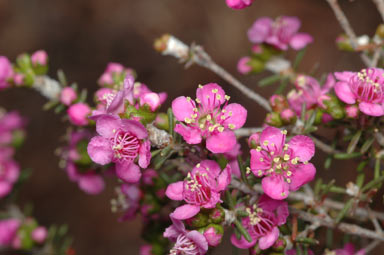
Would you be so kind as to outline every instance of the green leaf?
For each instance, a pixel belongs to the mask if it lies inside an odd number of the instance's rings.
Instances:
[[[269,76],[259,81],[258,85],[260,86],[258,87],[264,87],[272,84],[280,80],[280,74],[274,74],[276,75]]]
[[[378,179],[380,176],[381,160],[381,158],[376,158],[375,162],[374,173],[374,179]]]
[[[365,167],[369,162],[370,161],[367,160],[360,162],[357,168],[358,173],[359,172],[362,172],[363,171]]]
[[[252,239],[249,233],[248,232],[237,218],[234,223],[236,227],[242,235],[248,242],[252,242]]]
[[[242,160],[241,155],[238,155],[237,159],[241,174],[241,177],[245,184],[249,183],[248,182],[247,176],[246,173],[246,169],[244,165]]]
[[[64,70],[59,69],[57,72],[58,79],[61,85],[63,85],[65,87],[68,85],[66,77],[63,71]]]
[[[364,183],[365,175],[364,173],[360,173],[360,175],[359,173],[356,179],[356,185],[360,188],[362,187]]]
[[[340,153],[334,154],[334,158],[336,159],[340,159],[342,160],[346,159],[350,159],[354,158],[359,157],[362,155],[360,152],[355,152],[353,153]]]
[[[287,77],[282,77],[281,79],[281,83],[280,85],[275,92],[275,94],[282,94],[287,86],[289,81],[289,78]]]
[[[306,52],[306,48],[304,48],[298,52],[294,61],[293,66],[293,68],[295,71],[301,62]]]
[[[358,143],[362,134],[362,130],[360,130],[355,133],[355,134],[352,138],[352,139],[347,148],[347,153],[351,153],[355,150],[356,146]]]
[[[333,157],[332,156],[328,156],[330,157],[327,157],[324,163],[324,168],[328,170],[330,168],[332,161]]]
[[[354,202],[355,198],[352,198],[349,200],[348,201],[343,208],[339,213],[335,220],[336,223],[339,223],[345,216],[349,211],[351,208]]]
[[[363,144],[360,150],[361,153],[363,154],[367,152],[369,150],[373,143],[375,139],[376,138],[372,137],[368,139],[363,143]]]
[[[295,241],[299,243],[313,245],[318,245],[319,243],[319,241],[315,239],[311,238],[297,238]]]
[[[382,176],[369,182],[360,190],[363,192],[364,192],[376,187],[376,186],[381,185],[381,184],[384,180],[384,176]]]
[[[171,108],[168,108],[167,112],[169,125],[169,132],[173,138],[175,138],[174,125],[175,125],[174,121],[174,117],[173,112]]]

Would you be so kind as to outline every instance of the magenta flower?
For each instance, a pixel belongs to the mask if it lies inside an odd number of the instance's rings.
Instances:
[[[335,253],[335,255],[365,255],[366,253],[364,249],[358,250],[360,251],[355,251],[355,248],[353,244],[352,243],[348,243],[342,248],[344,249],[338,249],[334,251]]]
[[[269,44],[279,49],[284,51],[288,49],[288,46],[296,50],[299,50],[305,47],[313,41],[313,37],[306,33],[297,33],[301,25],[300,20],[296,17],[283,16],[278,18],[274,21],[268,17],[262,17],[256,20],[252,26],[248,31],[248,36],[249,40],[253,43],[258,44],[264,43]]]
[[[314,77],[303,75],[298,75],[295,82],[296,90],[290,91],[287,97],[290,107],[300,116],[303,104],[305,103],[307,109],[312,109],[316,107],[320,107],[324,109],[326,107],[323,102],[323,101],[331,98],[326,94],[335,86],[335,80],[332,74],[329,74],[325,83],[322,87],[319,83]]]
[[[23,119],[17,111],[13,111],[3,114],[0,111],[0,145],[9,145],[12,141],[13,135],[13,131],[23,129],[23,126],[24,128],[26,122],[24,118]]]
[[[251,58],[247,56],[240,58],[239,62],[238,60],[237,68],[238,72],[242,74],[247,74],[251,72],[252,71],[252,67],[249,64],[249,60],[250,62]]]
[[[222,172],[219,165],[214,160],[204,160],[199,164],[190,172],[185,180],[171,184],[167,187],[166,194],[170,199],[179,201],[183,200],[188,203],[177,208],[172,214],[175,219],[182,220],[188,219],[199,213],[201,207],[210,209],[215,207],[217,203],[221,203],[220,194],[231,182],[231,170],[229,164]]]
[[[32,231],[31,236],[34,241],[40,244],[41,244],[46,240],[48,233],[47,229],[45,227],[41,226],[39,227],[38,227]]]
[[[236,145],[236,138],[233,130],[241,128],[245,123],[247,115],[247,110],[239,104],[233,103],[228,105],[229,96],[225,95],[224,90],[217,84],[212,83],[199,87],[196,92],[197,100],[192,100],[191,98],[182,96],[175,99],[172,103],[172,110],[177,120],[184,124],[177,124],[175,128],[176,132],[183,136],[187,143],[192,144],[199,144],[205,137],[207,149],[214,153],[222,153],[230,151]],[[221,110],[221,106],[225,103],[224,107]]]
[[[384,110],[383,106],[384,100],[384,70],[380,68],[366,68],[368,69],[363,69],[359,72],[337,72],[335,75],[338,81],[335,86],[335,92],[339,99],[347,104],[358,104],[360,111],[371,116],[384,116]]]
[[[60,94],[60,102],[67,106],[71,105],[74,100],[76,100],[77,96],[76,91],[71,87],[66,87],[64,88],[63,88]]]
[[[0,247],[10,246],[12,243],[21,224],[20,220],[16,219],[8,219],[4,220],[0,220]]]
[[[257,148],[251,150],[251,162],[250,164],[252,172],[258,177],[264,177],[262,180],[262,187],[265,193],[272,198],[278,200],[284,199],[288,196],[289,192],[298,190],[301,186],[312,180],[315,176],[316,170],[313,164],[307,162],[313,157],[315,150],[315,146],[313,142],[309,137],[301,135],[294,136],[288,143],[285,143],[286,139],[286,131],[282,131],[274,127],[266,127],[260,135],[260,143]]]
[[[13,74],[13,70],[12,66],[10,62],[6,57],[2,56],[0,56],[0,90],[5,88],[9,87],[9,80],[12,78]]]
[[[47,65],[48,60],[48,56],[45,50],[39,50],[35,52],[31,55],[31,61],[33,65],[38,65],[43,66]]]
[[[92,138],[88,146],[88,153],[93,161],[101,165],[105,165],[112,162],[116,163],[116,173],[119,178],[127,182],[133,183],[139,181],[141,174],[139,167],[135,163],[136,158],[140,167],[145,168],[149,165],[151,156],[150,149],[150,142],[145,140],[148,136],[147,131],[141,123],[135,120],[121,119],[118,116],[106,114],[98,117],[96,121],[96,130],[99,135]]]
[[[127,75],[133,75],[134,71],[132,69],[124,67],[124,66],[119,63],[115,63],[111,62],[110,64],[109,62],[104,72],[99,79],[98,82],[101,86],[110,86],[114,84],[114,76]]]
[[[244,249],[252,247],[257,243],[260,249],[264,250],[270,248],[275,243],[279,236],[279,231],[278,227],[286,223],[286,220],[289,214],[288,205],[286,202],[272,199],[264,194],[260,198],[258,204],[251,207],[247,207],[246,210],[249,216],[242,218],[242,225],[246,228],[252,239],[250,243],[242,236],[239,241],[234,233],[231,237],[232,244],[239,248]]]
[[[177,255],[181,254],[188,255],[204,255],[208,250],[208,244],[206,239],[203,234],[195,230],[190,231],[186,230],[184,224],[179,220],[173,218],[171,213],[171,217],[173,224],[166,229],[163,236],[176,244],[174,246],[170,251],[170,255]]]
[[[233,9],[242,9],[248,7],[252,4],[254,0],[226,0],[226,2],[227,6]]]
[[[13,184],[18,180],[20,173],[20,169],[19,165],[13,160],[9,159],[8,160],[4,160],[0,161],[0,198],[4,197],[9,194],[12,190]]]
[[[211,225],[205,230],[203,234],[207,241],[210,247],[211,246],[215,247],[217,246],[221,243],[223,236],[223,231],[222,226],[218,225],[217,226]],[[221,230],[219,229],[220,227],[221,229]]]

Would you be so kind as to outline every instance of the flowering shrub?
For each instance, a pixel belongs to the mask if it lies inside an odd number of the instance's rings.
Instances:
[[[86,91],[82,91],[74,84],[68,84],[65,74],[60,71],[58,80],[48,77],[48,54],[40,49],[31,55],[23,54],[13,63],[4,56],[0,56],[0,90],[15,87],[29,87],[38,91],[50,101],[45,108],[52,108],[58,113],[63,113],[70,126],[65,137],[67,141],[57,151],[61,159],[59,166],[66,171],[70,181],[76,182],[81,190],[93,196],[104,191],[106,177],[117,179],[115,198],[111,200],[112,211],[120,214],[119,221],[131,220],[140,214],[143,220],[143,238],[147,243],[140,248],[140,254],[204,255],[214,250],[228,235],[235,251],[245,249],[251,254],[334,254],[338,255],[369,254],[384,238],[382,228],[384,214],[373,210],[372,202],[382,185],[384,178],[381,168],[383,157],[384,138],[381,118],[384,114],[384,70],[380,68],[382,64],[383,25],[379,26],[375,36],[362,46],[345,17],[336,0],[328,1],[346,33],[337,39],[337,44],[341,50],[359,51],[366,66],[359,72],[339,70],[320,77],[300,72],[298,68],[307,46],[315,41],[309,33],[298,32],[301,24],[297,17],[258,18],[247,32],[249,40],[252,44],[250,56],[242,57],[237,64],[238,71],[244,75],[256,74],[262,71],[270,75],[258,82],[262,86],[280,84],[277,90],[268,100],[244,85],[212,60],[202,47],[194,44],[190,47],[171,35],[165,35],[155,41],[155,48],[164,55],[171,55],[188,66],[195,64],[213,71],[264,109],[266,114],[262,127],[244,127],[249,111],[239,103],[229,103],[230,97],[224,90],[225,84],[210,83],[198,86],[195,99],[182,95],[168,102],[172,106],[165,111],[167,93],[151,91],[150,87],[138,81],[136,72],[118,63],[110,63],[98,80],[99,88],[93,96],[94,104],[89,103]],[[62,236],[55,236],[55,231],[38,225],[34,218],[12,205],[7,207],[0,221],[0,249],[45,252],[49,247],[70,254],[74,252]],[[0,197],[6,204],[14,189],[25,180],[19,166],[12,156],[24,137],[24,120],[15,112],[0,112]],[[355,175],[353,169],[348,169],[348,185],[324,180],[315,174],[331,167],[334,160],[353,160],[359,163]],[[251,6],[252,0],[227,0],[226,4],[234,10]],[[324,165],[313,159],[319,153],[327,153]],[[380,0],[375,0],[382,15],[384,3]],[[293,60],[285,55],[288,50],[297,57]],[[332,238],[333,234],[343,234],[345,238]],[[343,242],[350,238],[357,247]],[[243,138],[248,137],[246,146]]]

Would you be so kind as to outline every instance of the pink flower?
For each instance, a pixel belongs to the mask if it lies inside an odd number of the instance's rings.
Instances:
[[[62,89],[60,96],[60,100],[62,104],[69,106],[75,99],[76,101],[77,96],[76,91],[71,87],[66,87]]]
[[[0,247],[3,246],[8,246],[12,244],[12,242],[16,235],[17,231],[19,228],[21,224],[20,220],[16,219],[7,219],[5,220],[0,220]]]
[[[140,248],[140,255],[152,255],[152,246],[147,244],[146,245],[142,245]]]
[[[14,131],[23,128],[26,122],[24,118],[23,119],[17,111],[13,111],[4,114],[0,113],[0,145],[7,145],[11,143],[12,142],[13,134]]]
[[[39,50],[35,52],[34,52],[31,57],[31,61],[33,65],[38,65],[43,66],[47,65],[48,60],[48,56],[46,52],[43,50]]]
[[[161,104],[163,104],[167,97],[167,93],[163,92],[159,93],[152,92],[145,84],[141,83],[135,83],[133,91],[133,94],[134,98],[138,100],[140,106],[147,105],[150,107],[151,111],[155,111],[159,108]]]
[[[358,251],[355,252],[355,249],[353,244],[352,243],[348,243],[342,248],[344,249],[338,249],[334,251],[336,255],[365,255],[366,253],[364,249],[362,249]]]
[[[214,247],[219,245],[221,243],[224,231],[222,226],[220,225],[212,225],[212,224],[208,226],[208,227],[204,232],[204,234],[203,234],[207,241],[209,245]]]
[[[88,124],[89,120],[88,119],[89,114],[90,116],[91,111],[90,107],[87,104],[83,103],[77,103],[70,106],[67,111],[68,116],[71,123],[78,126],[84,126]]]
[[[282,131],[274,127],[267,127],[262,132],[260,136],[260,143],[257,148],[251,150],[251,171],[258,177],[265,176],[262,180],[262,187],[265,193],[272,198],[278,200],[285,199],[288,195],[290,191],[296,191],[303,185],[309,182],[314,178],[316,171],[314,165],[307,162],[314,156],[315,148],[313,141],[309,137],[301,135],[294,136],[288,143],[285,143],[286,137],[286,131]]]
[[[151,156],[150,149],[150,142],[146,140],[148,133],[144,126],[139,122],[134,120],[122,119],[114,115],[105,114],[99,116],[96,120],[96,130],[99,135],[92,138],[88,146],[88,153],[93,161],[101,165],[105,165],[112,162],[116,163],[116,173],[119,178],[127,182],[133,183],[139,181],[141,174],[139,167],[133,162],[137,159],[140,167],[145,168],[149,165]]]
[[[325,83],[322,87],[320,85],[317,80],[312,77],[304,75],[298,75],[295,82],[296,90],[290,91],[287,97],[290,107],[300,116],[303,104],[305,104],[307,109],[312,109],[318,107],[325,108],[323,101],[331,98],[326,94],[335,86],[335,81],[332,74],[329,74]]]
[[[214,160],[204,160],[189,172],[187,178],[183,181],[181,181],[171,184],[167,187],[166,194],[170,199],[179,201],[184,200],[187,204],[180,206],[172,213],[172,217],[179,220],[189,219],[199,213],[201,207],[210,209],[215,207],[217,203],[221,203],[220,195],[221,191],[225,190],[231,181],[231,170],[228,164],[222,172],[219,165]]]
[[[174,219],[171,214],[171,217],[173,224],[164,231],[164,237],[169,239],[176,243],[170,251],[170,255],[176,255],[180,254],[189,255],[204,255],[208,250],[208,244],[206,239],[203,234],[195,230],[190,231],[186,230],[184,224],[180,220]]]
[[[379,68],[366,68],[368,69],[363,69],[359,72],[337,72],[335,75],[338,81],[335,86],[335,92],[340,100],[347,104],[358,104],[360,111],[371,116],[384,116],[384,110],[383,106],[384,100],[384,70]]]
[[[101,86],[110,86],[114,85],[115,81],[114,78],[119,76],[123,76],[123,78],[127,75],[133,75],[134,71],[132,69],[124,67],[124,66],[119,63],[115,63],[111,62],[110,64],[109,62],[104,72],[99,79],[98,82]]]
[[[0,161],[0,198],[4,197],[9,194],[12,190],[13,184],[18,180],[20,172],[20,168],[18,164],[14,161],[10,159],[6,160]]]
[[[247,57],[243,57],[238,61],[237,68],[238,72],[240,72],[242,74],[247,74],[251,72],[252,71],[252,67],[248,64],[251,59],[250,57],[246,56]]]
[[[240,128],[244,125],[247,115],[246,109],[237,103],[228,104],[229,96],[225,95],[224,91],[218,84],[211,83],[204,86],[199,86],[196,93],[197,99],[193,101],[191,98],[182,96],[175,99],[172,103],[172,109],[175,116],[178,121],[183,122],[183,124],[176,124],[175,131],[184,137],[187,143],[192,144],[199,144],[205,137],[207,149],[214,153],[222,153],[230,151],[236,145],[236,138],[233,130]],[[221,105],[225,103],[224,107],[221,110]]]
[[[41,244],[46,240],[48,233],[47,229],[44,227],[40,226],[33,230],[31,235],[33,240],[38,243]]]
[[[226,0],[226,2],[227,6],[233,9],[242,9],[248,7],[252,4],[254,0]]]
[[[252,247],[257,243],[260,249],[264,250],[269,248],[275,243],[279,236],[279,231],[278,227],[286,223],[286,220],[289,214],[288,205],[286,202],[282,201],[274,200],[264,194],[260,198],[258,204],[251,207],[247,207],[246,210],[249,216],[242,219],[242,224],[246,229],[252,238],[252,242],[249,242],[242,236],[239,241],[234,233],[231,237],[232,244],[239,248],[244,249]]]
[[[296,50],[299,50],[303,48],[313,41],[313,38],[309,34],[305,33],[298,33],[301,24],[298,18],[294,17],[283,16],[278,18],[274,21],[268,17],[264,17],[257,19],[250,29],[248,31],[248,37],[251,42],[257,44],[264,43],[272,45],[281,50],[287,50],[289,46]]]
[[[13,74],[13,70],[12,66],[10,62],[6,57],[2,56],[0,56],[0,90],[6,88],[10,86],[9,81],[12,78]]]
[[[120,191],[118,191],[118,195],[121,191],[121,193],[124,197],[124,201],[125,201],[123,205],[120,205],[124,211],[124,215],[118,220],[123,221],[124,221],[133,219],[137,212],[140,207],[140,199],[142,195],[142,193],[138,185],[136,184],[131,184],[123,183],[120,188]]]
[[[94,172],[89,172],[85,174],[80,174],[78,177],[78,184],[80,189],[87,193],[87,194],[94,195],[98,194],[104,190],[105,184],[103,178],[99,175]]]
[[[351,118],[355,118],[357,117],[359,112],[359,108],[357,106],[353,105],[350,105],[345,107],[347,117]]]

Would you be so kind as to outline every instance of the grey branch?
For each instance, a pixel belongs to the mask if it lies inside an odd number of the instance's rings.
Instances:
[[[61,87],[59,82],[47,76],[37,76],[34,83],[32,87],[38,91],[42,95],[46,97],[47,99],[52,100],[58,100],[62,87]]]
[[[379,12],[384,22],[384,0],[372,0],[376,5]]]
[[[264,129],[262,128],[255,127],[253,128],[241,128],[234,131],[237,137],[246,137],[258,132],[260,132]]]
[[[212,71],[225,80],[230,84],[242,92],[244,95],[253,100],[261,106],[267,111],[271,111],[271,108],[267,100],[263,97],[243,84],[224,69],[213,61],[211,57],[206,53],[202,47],[197,45],[193,45],[189,47],[178,39],[173,36],[169,35],[165,35],[155,43],[155,47],[164,55],[169,55],[175,57],[181,61],[181,62],[185,62],[187,67],[194,64],[204,67]]]

